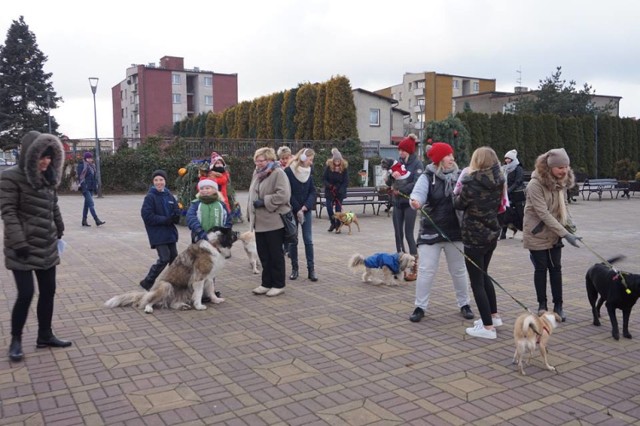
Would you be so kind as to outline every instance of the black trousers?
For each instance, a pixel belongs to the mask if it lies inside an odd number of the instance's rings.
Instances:
[[[262,266],[262,271],[261,286],[268,288],[285,288],[285,259],[283,247],[284,243],[284,227],[273,231],[261,232],[256,232],[256,242],[258,255]]]
[[[25,271],[12,270],[15,279],[17,290],[17,298],[12,312],[11,335],[15,337],[21,337],[23,329],[27,319],[30,306],[34,293],[34,272],[37,279],[39,292],[37,307],[38,329],[39,335],[46,336],[51,328],[52,318],[54,306],[54,300],[56,289],[56,266],[45,270]]]
[[[464,248],[465,258],[465,262],[470,279],[470,283],[476,303],[484,325],[487,326],[492,325],[491,313],[497,313],[497,305],[495,289],[492,281],[486,273],[488,269],[492,256],[498,242],[495,242],[489,246],[482,248]]]
[[[547,303],[546,289],[547,275],[547,270],[549,275],[553,303],[563,303],[561,260],[561,254],[562,246],[558,245],[548,250],[530,250],[530,258],[534,267],[534,282],[538,303],[543,304]]]
[[[157,261],[151,267],[144,281],[152,285],[154,284],[157,278],[166,267],[168,265],[177,257],[177,243],[171,243],[169,244],[164,244],[156,246],[158,257]]]

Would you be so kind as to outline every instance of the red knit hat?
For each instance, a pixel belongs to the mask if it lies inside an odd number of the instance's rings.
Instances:
[[[415,138],[411,136],[406,136],[398,145],[398,150],[402,150],[406,152],[411,155],[415,152],[416,146],[416,140]]]
[[[454,153],[453,148],[449,144],[442,142],[433,143],[431,147],[427,153],[428,156],[435,165],[437,165],[448,155]]]

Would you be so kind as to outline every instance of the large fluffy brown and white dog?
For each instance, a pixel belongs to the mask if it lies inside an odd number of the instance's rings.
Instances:
[[[131,305],[143,308],[146,313],[153,313],[153,306],[174,309],[189,309],[193,306],[197,310],[203,310],[207,307],[201,303],[203,295],[210,297],[213,303],[220,303],[225,300],[216,296],[214,289],[214,279],[224,266],[225,260],[231,256],[231,247],[238,234],[227,228],[215,228],[208,235],[208,240],[201,240],[188,246],[163,272],[148,292],[142,291],[131,291],[109,299],[104,305],[111,308]]]
[[[241,233],[238,237],[239,240],[242,241],[245,252],[249,258],[251,267],[254,274],[258,274],[261,272],[258,268],[259,259],[257,249],[254,231],[248,231]]]
[[[519,316],[516,321],[514,327],[514,339],[516,348],[514,355],[513,363],[518,365],[521,374],[525,375],[523,359],[527,350],[529,351],[528,365],[538,342],[541,354],[546,368],[551,371],[556,371],[554,366],[549,365],[547,358],[547,348],[549,340],[553,330],[562,319],[557,313],[545,311],[538,316],[531,313],[525,313]]]
[[[397,280],[397,275],[401,273],[408,268],[412,268],[415,264],[415,257],[406,253],[397,253],[393,254],[383,253],[377,253],[365,258],[360,254],[354,254],[349,261],[348,266],[355,272],[364,266],[364,272],[362,276],[362,282],[369,283],[375,285],[385,284],[390,286],[394,285],[398,285]],[[374,280],[373,276],[376,270],[382,270],[383,280]]]

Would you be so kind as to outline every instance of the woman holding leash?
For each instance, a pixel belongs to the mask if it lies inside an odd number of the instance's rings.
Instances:
[[[0,176],[0,202],[2,219],[4,223],[4,248],[6,269],[12,270],[17,289],[17,297],[11,315],[11,342],[9,350],[10,361],[21,361],[23,357],[22,344],[22,335],[34,294],[34,273],[37,280],[39,292],[37,307],[38,328],[37,347],[71,347],[71,342],[59,339],[52,333],[52,321],[56,288],[56,267],[60,262],[58,243],[64,232],[64,225],[58,204],[58,199],[56,189],[61,181],[64,162],[64,152],[62,144],[56,136],[32,131],[24,136],[21,141],[21,154],[18,164],[7,169]]]
[[[331,232],[340,226],[340,222],[334,216],[334,204],[335,206],[335,212],[342,212],[342,201],[346,198],[346,194],[349,180],[348,173],[348,162],[342,156],[336,147],[331,149],[332,157],[327,160],[323,176],[323,180],[326,202],[327,213],[330,221],[330,227],[327,232]]]
[[[288,167],[284,169],[289,181],[291,188],[291,197],[290,201],[292,209],[295,214],[297,222],[302,229],[302,235],[304,243],[308,274],[308,279],[314,282],[318,280],[315,272],[314,261],[314,253],[312,235],[312,213],[316,200],[316,192],[313,177],[312,167],[315,154],[315,150],[306,148],[299,151],[291,160]],[[299,275],[298,258],[298,247],[297,242],[289,244],[288,249],[289,256],[292,264],[292,272],[289,278],[293,280],[297,279]]]
[[[424,316],[429,300],[430,293],[438,268],[440,253],[444,251],[456,294],[457,304],[464,319],[473,319],[474,315],[469,305],[470,301],[468,291],[467,272],[462,252],[461,231],[452,200],[454,188],[460,172],[455,162],[453,148],[446,143],[435,142],[427,154],[432,161],[426,168],[425,173],[420,176],[410,196],[410,204],[414,210],[424,209],[429,216],[421,216],[420,230],[417,243],[418,247],[419,261],[415,295],[415,309],[409,320],[418,323]]]
[[[414,234],[417,210],[411,208],[409,201],[407,197],[412,191],[419,177],[422,175],[424,167],[422,163],[415,153],[417,140],[415,135],[411,134],[398,143],[399,161],[405,167],[408,176],[404,179],[400,179],[400,172],[396,171],[390,173],[386,182],[387,186],[392,188],[393,222],[396,246],[396,253],[406,253],[404,242],[405,237],[408,245],[409,253],[418,259],[418,252]],[[414,267],[404,272],[404,281],[415,281],[417,277],[417,261]]]
[[[480,147],[473,152],[470,163],[461,179],[461,186],[460,193],[454,197],[454,208],[464,211],[461,227],[466,266],[469,276],[473,293],[481,318],[474,322],[474,327],[466,328],[466,333],[474,337],[493,339],[497,337],[495,327],[502,325],[502,320],[498,314],[495,289],[487,271],[501,231],[498,219],[498,213],[505,190],[505,181],[498,158],[494,150],[488,147]]]
[[[263,267],[261,279],[261,285],[251,291],[258,296],[264,294],[270,298],[284,293],[286,271],[283,248],[285,236],[284,224],[281,215],[291,211],[291,189],[289,181],[277,160],[275,151],[267,146],[256,150],[254,157],[255,168],[249,190],[247,211],[248,219],[255,234],[258,255]]]
[[[565,196],[566,190],[574,185],[575,181],[574,175],[570,165],[570,160],[564,148],[550,150],[537,158],[534,171],[527,187],[523,229],[523,247],[529,250],[532,263],[534,267],[534,282],[539,308],[539,313],[547,311],[546,283],[548,273],[554,306],[553,311],[559,314],[563,322],[567,319],[563,309],[561,254],[563,237],[573,246],[579,247],[577,242],[581,238],[573,234],[575,228],[570,217]]]

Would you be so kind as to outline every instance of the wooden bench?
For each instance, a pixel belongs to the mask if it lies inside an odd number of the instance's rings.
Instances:
[[[591,194],[598,194],[599,200],[601,202],[603,193],[609,192],[611,198],[614,199],[614,191],[617,199],[620,192],[626,195],[629,190],[627,184],[618,182],[616,178],[603,178],[601,179],[586,179],[579,190],[582,196],[582,199],[585,200],[585,195],[587,193],[586,200],[590,199]]]
[[[366,211],[366,207],[370,205],[374,214],[379,215],[380,206],[387,205],[390,196],[385,191],[375,187],[349,187],[347,191],[345,199],[340,203],[344,206],[363,205],[363,215]],[[317,194],[316,211],[316,217],[320,218],[324,207],[326,206],[326,195],[323,188],[319,188],[315,190]]]

